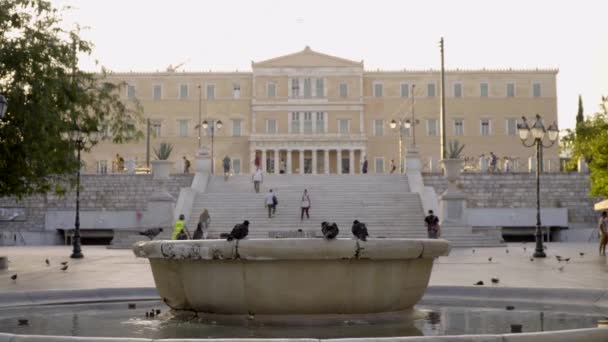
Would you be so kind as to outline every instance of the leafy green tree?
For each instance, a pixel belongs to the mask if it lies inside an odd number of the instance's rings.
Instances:
[[[584,147],[588,149],[591,155],[591,159],[589,164],[591,184],[591,194],[598,196],[608,197],[608,97],[602,97],[602,101],[599,112],[595,114],[588,124],[587,119],[585,123],[586,129],[590,129],[589,135],[584,142]]]
[[[93,44],[80,38],[78,29],[67,32],[61,25],[61,11],[55,8],[46,0],[0,0],[0,93],[6,97],[8,104],[6,116],[0,123],[0,196],[20,196],[46,192],[76,172],[79,166],[74,157],[75,146],[62,139],[62,133],[78,128],[84,132],[109,129],[113,142],[119,143],[137,139],[143,135],[139,129],[143,119],[141,107],[137,101],[121,102],[119,94],[124,84],[115,84],[105,81],[105,71],[93,73],[78,69],[78,54],[91,54]]]

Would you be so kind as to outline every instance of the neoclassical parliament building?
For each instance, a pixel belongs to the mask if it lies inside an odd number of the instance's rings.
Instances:
[[[210,146],[212,128],[215,172],[221,173],[223,156],[230,156],[234,174],[252,172],[256,158],[267,173],[345,174],[360,173],[363,160],[368,160],[368,173],[388,173],[392,160],[397,166],[401,160],[399,152],[415,146],[419,152],[425,171],[437,170],[440,153],[440,74],[438,70],[366,70],[363,61],[355,61],[320,53],[307,47],[300,52],[251,63],[251,72],[183,72],[170,69],[165,72],[140,72],[110,73],[108,77],[111,82],[126,82],[122,96],[125,102],[137,99],[143,107],[145,118],[150,119],[152,149],[162,142],[170,142],[174,147],[170,160],[175,161],[174,173],[183,171],[183,157],[193,161],[199,145]],[[456,140],[466,145],[462,156],[474,160],[492,152],[501,158],[509,158],[516,170],[525,170],[535,149],[523,147],[517,135],[517,125],[523,115],[531,119],[539,113],[547,126],[557,119],[556,77],[558,71],[554,69],[455,70],[446,70],[445,83],[446,119],[445,124],[447,140]],[[118,152],[126,161],[133,160],[140,166],[146,165],[146,139],[137,142],[119,145],[103,141],[84,157],[88,173],[115,173],[114,158]],[[558,147],[544,150],[543,158],[550,161],[558,159]],[[199,135],[199,120],[209,122]],[[390,127],[393,120],[404,126]]]

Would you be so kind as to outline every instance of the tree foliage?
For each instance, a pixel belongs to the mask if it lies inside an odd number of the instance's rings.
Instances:
[[[584,109],[582,99],[582,97],[579,93],[578,102],[578,109],[576,117],[576,124],[577,126],[583,123],[584,121]]]
[[[567,130],[567,134],[562,139],[562,148],[567,147],[571,153],[571,164],[575,164],[581,156],[589,165],[591,182],[591,195],[608,197],[608,97],[602,97],[602,102],[600,106],[600,110],[592,116],[587,118],[582,122],[578,124],[576,130]]]
[[[69,31],[62,28],[61,11],[55,8],[46,0],[0,0],[0,93],[6,97],[8,104],[6,116],[0,123],[0,196],[14,195],[19,196],[50,191],[53,186],[77,171],[79,166],[74,157],[75,145],[62,139],[62,133],[75,129],[87,132],[110,129],[113,142],[120,143],[143,137],[138,127],[142,120],[141,106],[135,101],[124,103],[120,101],[120,91],[124,84],[115,84],[105,81],[105,69],[100,73],[86,72],[78,68],[78,54],[91,54],[93,44],[80,38],[78,28]]]

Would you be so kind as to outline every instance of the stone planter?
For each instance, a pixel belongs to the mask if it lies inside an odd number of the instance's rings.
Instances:
[[[168,180],[169,178],[170,171],[173,164],[173,162],[172,161],[164,160],[153,160],[152,162],[151,160],[153,179],[158,180]]]
[[[444,170],[444,174],[449,182],[452,183],[459,179],[464,165],[464,161],[460,159],[442,159],[441,162]]]
[[[371,239],[366,242],[360,242],[350,239],[327,240],[321,239],[253,239],[234,242],[218,240],[162,241],[139,242],[133,246],[134,255],[149,259],[158,292],[168,306],[176,310],[187,310],[205,313],[247,315],[370,314],[408,310],[422,298],[428,284],[434,257],[448,255],[451,245],[445,240],[409,239]]]

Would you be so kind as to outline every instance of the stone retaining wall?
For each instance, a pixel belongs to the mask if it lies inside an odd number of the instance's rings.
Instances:
[[[111,175],[81,175],[80,211],[97,210],[117,211],[128,210],[145,210],[147,200],[158,183],[152,179],[152,175]],[[76,194],[75,189],[62,196],[52,193],[27,197],[20,200],[6,197],[0,199],[0,208],[25,207],[25,221],[0,221],[0,231],[40,231],[44,230],[46,210],[74,210],[76,205]],[[174,174],[167,183],[167,190],[177,199],[181,187],[188,187],[192,184],[193,174]]]
[[[470,196],[466,205],[470,208],[536,208],[536,178],[534,173],[498,173],[494,174],[464,173],[459,182],[462,190]],[[568,219],[570,223],[596,223],[598,214],[593,210],[593,204],[599,200],[589,196],[590,185],[588,173],[547,173],[540,176],[540,201],[541,207],[568,208]],[[425,186],[433,186],[439,196],[447,187],[447,181],[441,174],[423,174]]]

